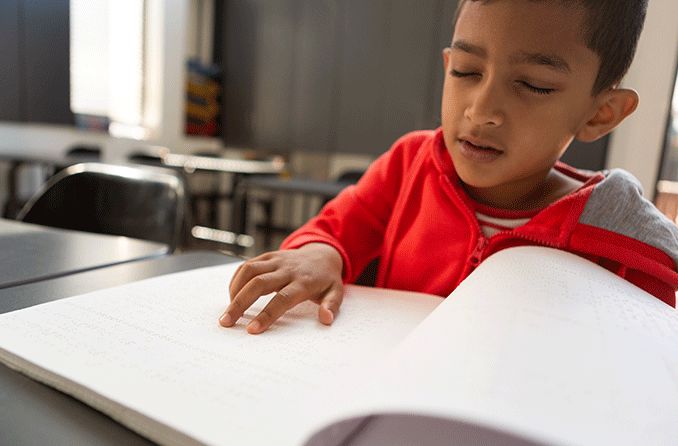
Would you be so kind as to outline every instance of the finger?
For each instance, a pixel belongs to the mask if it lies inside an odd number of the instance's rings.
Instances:
[[[267,329],[287,311],[307,298],[307,290],[294,284],[290,284],[279,291],[276,295],[252,321],[247,325],[247,331],[251,334],[259,334]]]
[[[274,272],[256,276],[249,281],[238,293],[232,300],[228,307],[220,318],[220,325],[227,327],[233,326],[243,314],[258,298],[262,296],[283,288],[288,282],[285,275],[278,272]]]
[[[253,259],[240,265],[236,271],[231,281],[229,286],[230,300],[232,301],[236,295],[240,292],[245,285],[251,281],[254,277],[274,271],[277,266],[272,262]]]
[[[319,306],[318,317],[320,322],[326,325],[331,325],[335,318],[343,301],[343,286],[333,286],[325,295],[322,299]]]

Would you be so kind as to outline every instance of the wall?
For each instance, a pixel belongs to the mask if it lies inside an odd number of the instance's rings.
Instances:
[[[147,0],[149,7],[148,51],[149,55],[147,62],[148,78],[146,105],[147,124],[151,129],[150,139],[146,141],[123,138],[113,138],[104,133],[80,130],[70,126],[49,125],[0,121],[0,154],[17,152],[35,156],[57,156],[71,146],[77,144],[92,144],[101,146],[104,152],[104,158],[112,161],[124,159],[127,153],[145,144],[164,145],[178,152],[186,152],[198,147],[221,147],[220,141],[202,138],[187,138],[183,135],[184,83],[184,64],[187,36],[188,6],[187,0]]]
[[[641,95],[641,103],[637,112],[614,133],[608,151],[607,167],[623,167],[638,176],[647,192],[652,193],[659,166],[672,84],[674,78],[678,44],[678,3],[674,0],[651,0],[645,30],[641,38],[637,57],[624,83],[635,88]],[[165,145],[178,152],[187,152],[197,148],[218,147],[222,144],[214,139],[186,138],[182,135],[183,121],[183,92],[177,86],[183,85],[184,61],[189,5],[189,0],[149,0],[156,10],[155,28],[149,31],[155,56],[149,67],[155,81],[149,87],[149,123],[157,129],[150,142]],[[106,135],[75,130],[71,127],[0,122],[0,153],[17,151],[37,155],[59,152],[74,144],[88,143],[101,144],[107,159],[119,159],[142,143],[136,140],[111,138]],[[348,154],[332,156],[320,169],[314,168],[318,158],[301,154],[295,163],[300,171],[320,171],[331,176],[343,166],[365,165],[371,157],[362,155],[355,158]],[[322,133],[311,133],[313,139]],[[5,185],[0,183],[0,193]]]
[[[635,59],[622,85],[634,89],[639,93],[640,103],[638,108],[612,135],[608,155],[607,168],[617,167],[626,169],[638,177],[643,187],[646,197],[653,197],[658,176],[669,114],[670,103],[675,79],[678,54],[678,2],[674,0],[650,0],[644,31],[641,37]]]

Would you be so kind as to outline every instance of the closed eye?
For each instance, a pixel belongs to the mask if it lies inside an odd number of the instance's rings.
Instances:
[[[453,69],[450,74],[455,77],[462,78],[472,76],[479,75],[479,73],[473,72],[461,72]]]
[[[528,90],[537,94],[543,95],[547,95],[552,93],[556,90],[555,89],[549,88],[543,88],[537,87],[527,82],[523,81],[519,81],[519,84],[528,89]]]

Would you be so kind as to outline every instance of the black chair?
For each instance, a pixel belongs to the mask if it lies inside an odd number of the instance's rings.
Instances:
[[[147,146],[138,148],[128,154],[127,161],[133,164],[141,164],[153,166],[163,166],[163,157],[170,151],[166,147],[158,146]]]
[[[192,217],[193,223],[203,225],[216,229],[221,227],[219,207],[221,202],[232,202],[232,193],[222,191],[222,182],[223,174],[215,172],[193,172],[186,172],[185,180],[190,186],[190,193],[188,196]],[[192,155],[201,157],[220,158],[222,154],[214,151],[205,150],[194,152]]]
[[[67,158],[77,158],[82,160],[82,162],[93,162],[101,160],[102,151],[101,147],[95,145],[79,144],[73,146],[68,149],[65,154]]]
[[[28,177],[27,169],[39,169],[40,183],[44,183],[56,172],[76,163],[100,161],[102,149],[97,145],[78,144],[67,149],[61,159],[55,158],[52,160],[47,157],[43,160],[30,158],[10,160],[10,165],[8,175],[8,188],[7,199],[2,212],[3,217],[12,219],[16,217],[18,213],[26,204],[28,200],[28,196],[20,196],[18,187],[22,178],[30,178],[35,181],[35,175]],[[32,194],[35,190],[35,188],[28,192]]]
[[[92,163],[101,162],[102,156],[102,149],[100,146],[88,144],[77,144],[69,147],[64,153],[64,157],[60,160],[55,160],[52,166],[52,170],[49,176],[46,180],[58,172],[70,166],[81,163]]]
[[[146,166],[111,165],[96,163],[82,163],[67,167],[51,178],[20,212],[16,219],[27,222],[66,229],[125,236],[163,243],[168,246],[168,252],[173,252],[181,240],[184,217],[185,197],[183,181],[173,170]]]

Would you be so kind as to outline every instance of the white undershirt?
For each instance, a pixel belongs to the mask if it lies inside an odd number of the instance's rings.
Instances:
[[[499,232],[516,228],[523,225],[529,221],[531,217],[521,218],[503,218],[493,217],[477,211],[475,213],[483,234],[487,237],[490,237]]]

